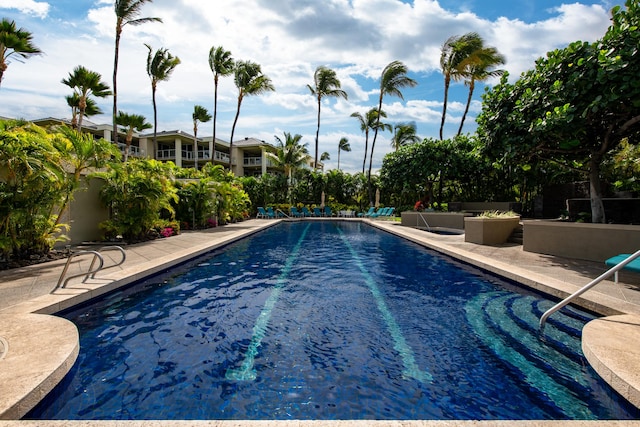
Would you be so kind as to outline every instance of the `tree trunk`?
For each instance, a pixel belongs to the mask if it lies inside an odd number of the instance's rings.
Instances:
[[[153,159],[157,161],[157,153],[158,149],[157,142],[157,116],[156,95],[156,91],[155,86],[152,86],[152,102],[153,106],[154,122],[153,144],[152,150],[153,148]]]
[[[445,76],[444,94],[444,98],[442,115],[440,127],[439,131],[439,135],[441,142],[443,139],[443,130],[446,118],[447,107],[448,97],[448,91],[450,82],[450,78],[449,76]]]
[[[321,106],[321,97],[322,96],[318,95],[318,105],[317,122],[317,126],[315,144],[314,170],[315,171],[317,170],[319,142],[319,137]]]
[[[590,196],[592,215],[592,223],[606,223],[606,219],[604,207],[602,199],[602,195],[600,175],[600,167],[602,159],[602,155],[599,153],[592,153],[590,161],[590,169],[589,173],[590,183]]]
[[[113,100],[112,123],[113,124],[112,131],[112,139],[117,146],[118,140],[117,125],[116,121],[117,113],[117,76],[118,66],[119,48],[121,29],[117,28],[116,30],[115,43],[114,63],[113,72]]]
[[[475,84],[473,79],[471,79],[469,83],[469,90],[468,97],[466,105],[457,134],[458,137],[461,134],[465,120],[469,110],[472,99]]]

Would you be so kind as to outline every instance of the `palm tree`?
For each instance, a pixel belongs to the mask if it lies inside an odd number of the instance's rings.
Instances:
[[[302,137],[300,134],[292,135],[288,132],[284,132],[284,141],[277,136],[274,136],[277,142],[276,149],[276,153],[267,153],[277,166],[283,168],[288,181],[288,195],[290,200],[290,190],[292,183],[293,185],[292,179],[294,171],[302,167],[305,163],[308,155],[307,144],[300,144]]]
[[[348,138],[344,137],[342,137],[339,142],[338,149],[338,164],[337,168],[339,171],[340,167],[340,155],[341,151],[350,152],[351,152],[351,147],[348,141]]]
[[[318,66],[314,74],[314,87],[307,85],[312,95],[316,96],[318,105],[317,120],[317,126],[315,144],[314,169],[317,169],[320,122],[321,110],[321,102],[323,97],[341,97],[348,100],[348,96],[346,92],[340,89],[341,83],[337,77],[335,71],[325,66]]]
[[[193,111],[192,116],[194,127],[194,141],[195,169],[198,170],[198,151],[197,140],[198,122],[204,123],[210,121],[212,117],[206,108],[199,105],[194,105],[194,113]]]
[[[209,65],[214,75],[214,101],[213,124],[213,134],[212,141],[210,145],[211,161],[213,163],[215,159],[216,124],[217,112],[217,106],[218,84],[220,76],[227,76],[233,73],[235,64],[230,52],[225,50],[221,47],[212,47],[209,52]]]
[[[504,70],[498,69],[492,69],[497,66],[505,64],[506,60],[504,56],[498,52],[496,48],[492,47],[482,47],[474,52],[468,59],[466,67],[466,75],[465,84],[470,88],[466,105],[457,134],[460,135],[471,103],[476,81],[484,81],[492,77],[496,77],[504,74]]]
[[[258,95],[270,91],[275,91],[270,78],[263,74],[259,64],[249,61],[239,61],[235,63],[234,72],[234,83],[238,89],[237,110],[232,127],[229,148],[229,170],[233,171],[233,140],[235,129],[240,112],[241,104],[245,96]]]
[[[401,61],[393,61],[384,68],[381,76],[379,102],[377,111],[382,112],[382,104],[384,95],[389,95],[396,96],[404,100],[402,93],[400,89],[406,87],[414,87],[418,84],[416,81],[407,76],[408,69]],[[373,199],[371,181],[371,173],[374,149],[379,129],[381,128],[380,120],[381,114],[377,114],[376,123],[374,130],[374,135],[371,147],[371,152],[368,175],[368,185],[370,205],[373,205]],[[391,130],[390,124],[388,129]],[[386,127],[382,127],[384,131]]]
[[[152,100],[154,115],[154,126],[153,141],[154,159],[156,158],[157,144],[157,114],[156,95],[157,83],[161,81],[167,81],[170,77],[176,66],[180,63],[180,59],[170,54],[166,48],[160,48],[153,55],[153,49],[147,44],[145,44],[149,51],[148,53],[146,70],[151,80],[152,94]]]
[[[395,151],[396,151],[401,147],[412,143],[416,143],[420,141],[420,139],[416,134],[416,126],[415,122],[404,124],[399,124],[394,127],[395,132],[391,142],[391,144]]]
[[[160,18],[155,17],[139,18],[142,6],[146,3],[154,1],[152,0],[115,0],[114,8],[116,17],[115,42],[114,62],[113,73],[113,108],[112,113],[113,135],[113,140],[117,145],[117,127],[116,118],[118,113],[117,102],[117,77],[119,54],[119,48],[121,35],[123,30],[126,25],[138,26],[150,22],[163,22]]]
[[[75,91],[72,95],[64,96],[68,106],[71,108],[72,112],[71,127],[77,130],[78,126],[78,118],[80,101],[80,97]],[[95,115],[102,114],[102,110],[98,107],[95,101],[91,98],[86,98],[86,107],[84,113],[84,117],[88,118]]]
[[[130,114],[119,111],[116,121],[117,125],[123,126],[122,131],[126,133],[126,147],[124,155],[124,162],[126,163],[128,159],[134,131],[139,132],[152,128],[151,124],[147,122],[145,117],[141,115]]]
[[[368,147],[369,131],[375,127],[376,123],[379,113],[376,108],[372,108],[363,116],[358,112],[351,113],[351,117],[356,118],[359,122],[361,131],[365,133],[365,145],[363,162],[362,169],[362,173],[365,174],[366,161],[368,153]],[[381,110],[382,117],[386,118],[387,116],[385,112]]]
[[[323,162],[327,160],[330,160],[330,154],[326,151],[322,153],[320,157],[320,161]],[[316,167],[317,169],[317,164]]]
[[[112,94],[108,85],[101,81],[101,75],[82,66],[77,66],[69,76],[68,78],[62,80],[61,82],[73,89],[78,98],[78,130],[82,132],[82,122],[83,118],[86,114],[88,104],[87,100],[92,95],[96,97],[103,98]]]
[[[43,53],[32,43],[32,37],[31,33],[22,28],[16,28],[15,21],[11,21],[6,18],[2,18],[0,22],[0,85],[2,81],[4,73],[8,67],[8,59],[14,55],[19,62],[22,59],[27,59],[31,56]]]
[[[471,32],[460,36],[453,36],[448,38],[443,45],[441,51],[440,64],[444,77],[444,98],[443,109],[439,134],[441,141],[443,138],[443,130],[446,117],[448,98],[448,92],[451,80],[457,81],[467,76],[466,61],[471,54],[482,47],[482,39],[476,32]]]

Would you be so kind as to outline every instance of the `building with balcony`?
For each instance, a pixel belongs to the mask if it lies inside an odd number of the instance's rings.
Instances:
[[[275,146],[262,140],[247,137],[233,142],[233,156],[230,155],[230,143],[217,138],[214,145],[212,136],[199,138],[195,140],[194,136],[179,130],[160,131],[156,135],[157,147],[154,151],[153,133],[138,134],[134,132],[130,148],[130,156],[144,158],[154,158],[160,161],[172,161],[179,167],[200,169],[209,161],[229,169],[229,162],[231,156],[233,162],[231,169],[236,176],[261,176],[265,174],[280,174],[284,171],[277,166],[267,154],[276,152]],[[112,142],[112,125],[96,124],[85,119],[82,124],[82,131],[91,133],[96,139],[103,138]],[[62,124],[71,125],[70,120],[47,117],[42,119],[34,120],[33,123],[43,127]],[[118,130],[118,145],[124,155],[126,147],[125,140],[126,134]],[[309,169],[313,169],[313,158],[308,156],[306,164]],[[323,170],[323,163],[318,163],[318,169]]]

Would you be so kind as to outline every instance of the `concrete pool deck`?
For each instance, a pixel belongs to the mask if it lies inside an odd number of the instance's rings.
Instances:
[[[21,417],[63,377],[73,364],[78,353],[78,336],[74,326],[65,320],[49,315],[184,261],[196,255],[227,244],[275,224],[279,220],[251,220],[208,230],[185,232],[178,236],[125,246],[127,261],[121,266],[105,270],[85,283],[78,279],[51,295],[64,266],[65,260],[0,272],[0,419],[15,420]],[[590,322],[583,331],[583,348],[585,355],[596,371],[620,393],[636,405],[640,407],[640,374],[636,371],[640,363],[640,276],[622,271],[618,285],[611,280],[605,281],[583,295],[579,304],[609,317]],[[524,252],[521,245],[483,246],[464,242],[464,236],[445,236],[401,226],[397,223],[379,220],[364,220],[377,227],[536,289],[561,297],[578,289],[607,270],[603,264]],[[74,426],[286,426],[442,426],[465,425],[498,426],[513,425],[534,426],[561,425],[573,426],[594,425],[593,422],[569,421],[459,421],[342,421],[294,421],[286,422],[264,421],[258,422],[236,421],[134,421],[130,422],[78,421],[0,421],[0,427],[36,426],[51,427]],[[90,261],[88,256],[72,261],[70,274],[86,269]],[[640,421],[598,421],[596,425],[640,426]],[[105,265],[115,263],[119,257],[118,252],[105,252]]]

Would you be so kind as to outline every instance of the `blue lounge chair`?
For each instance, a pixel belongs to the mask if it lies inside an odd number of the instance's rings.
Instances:
[[[272,207],[268,207],[266,210],[267,217],[271,219],[275,219],[276,217],[276,215]]]
[[[265,211],[264,207],[258,207],[258,212],[256,216],[256,219],[263,218],[267,218],[268,216],[267,212]]]
[[[309,211],[307,207],[302,207],[301,209],[303,217],[310,217],[312,215],[310,211]]]
[[[369,215],[370,217],[374,218],[386,216],[389,209],[390,208],[380,208],[375,212]]]
[[[313,209],[313,214],[311,214],[315,217],[320,217],[322,216],[322,212],[321,212],[320,208],[316,207],[314,208]]]
[[[332,211],[330,207],[329,206],[325,206],[324,209],[324,216],[328,217],[332,217]]]
[[[302,213],[298,211],[296,207],[292,207],[291,206],[290,211],[291,216],[298,218],[304,215]]]
[[[631,256],[631,254],[620,254],[606,260],[605,264],[610,267],[613,267],[621,263]],[[638,273],[640,273],[640,258],[637,258],[625,265],[623,268],[624,269]],[[614,280],[617,285],[618,282],[618,270],[614,274]]]
[[[358,217],[367,217],[374,213],[375,213],[376,208],[374,207],[370,207],[368,211],[365,213],[360,213],[359,212]]]

